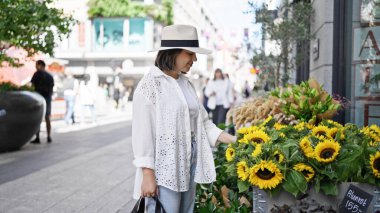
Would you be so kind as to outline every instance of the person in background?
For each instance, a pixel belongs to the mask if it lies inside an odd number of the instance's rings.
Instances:
[[[137,167],[134,191],[134,198],[149,197],[147,203],[147,212],[154,212],[155,201],[150,197],[158,197],[167,213],[192,213],[194,208],[196,183],[210,183],[216,180],[216,175],[212,149],[220,143],[232,143],[236,141],[236,137],[231,135],[216,127],[209,119],[206,111],[199,101],[193,85],[186,76],[193,64],[197,59],[196,53],[207,54],[212,52],[199,47],[196,28],[189,25],[172,25],[163,28],[162,33],[161,46],[155,60],[155,64],[139,83],[134,93],[133,101],[132,144],[134,156],[133,164]]]
[[[202,103],[207,113],[209,114],[211,110],[210,109],[207,105],[208,103],[208,98],[205,94],[206,87],[209,81],[209,78],[206,78],[205,80],[205,84],[203,88],[202,89]]]
[[[226,122],[226,114],[231,105],[233,101],[233,97],[230,83],[228,79],[225,79],[221,69],[215,69],[213,80],[209,81],[207,85],[205,90],[205,94],[208,98],[208,106],[211,110],[213,123],[217,125]]]
[[[62,83],[63,85],[63,90],[64,98],[66,106],[65,121],[67,125],[76,123],[75,122],[74,115],[74,109],[77,91],[77,86],[78,88],[76,81],[71,73],[72,72],[66,72],[66,77],[63,81]]]
[[[244,87],[243,90],[243,96],[246,100],[247,99],[251,96],[252,90],[250,86],[248,81],[245,81]]]
[[[44,61],[39,59],[36,63],[36,67],[37,71],[34,74],[31,80],[32,85],[34,86],[36,92],[38,93],[45,99],[46,103],[46,109],[45,118],[47,133],[47,142],[50,143],[52,142],[51,133],[51,123],[50,119],[51,111],[51,106],[54,83],[54,80],[51,74],[48,73],[45,69],[46,65]],[[35,144],[39,144],[40,142],[40,136],[39,138],[40,129],[36,132],[36,137],[31,143]]]

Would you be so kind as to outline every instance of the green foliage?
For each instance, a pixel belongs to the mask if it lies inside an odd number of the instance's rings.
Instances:
[[[11,47],[21,48],[27,51],[29,57],[39,52],[52,55],[56,39],[62,40],[62,38],[70,33],[70,26],[74,23],[74,19],[70,16],[66,16],[62,10],[50,7],[53,0],[43,0],[39,1],[31,0],[6,0],[0,2],[0,67],[4,66],[3,62],[12,66],[21,66],[22,64],[18,59],[7,56],[4,52]]]
[[[252,192],[247,188],[247,184],[238,183],[236,176],[229,175],[228,169],[224,155],[227,145],[222,144],[218,146],[218,148],[214,154],[215,163],[216,167],[217,177],[215,182],[211,184],[197,184],[195,205],[194,212],[207,213],[215,213],[234,212],[246,213],[250,212],[250,208],[252,208],[240,203],[240,199],[243,197],[247,199],[250,203],[252,200]],[[228,198],[228,206],[226,206],[224,202],[223,197]],[[223,186],[228,189],[228,193],[222,190]],[[242,192],[239,192],[239,187]]]
[[[128,0],[90,0],[88,4],[89,8],[88,13],[91,18],[103,17],[105,18],[120,17],[135,18],[139,17],[140,18],[149,16],[153,18],[153,19],[166,25],[173,24],[173,0],[163,0],[161,5],[156,4],[146,5],[140,2],[135,2]]]
[[[1,92],[16,91],[34,91],[34,88],[26,85],[22,86],[18,86],[10,82],[3,82],[1,83],[0,84],[0,94]]]
[[[256,11],[256,21],[262,23],[265,39],[269,39],[275,42],[281,50],[279,54],[275,56],[271,55],[265,55],[263,50],[256,50],[251,62],[255,67],[259,67],[262,72],[259,76],[263,81],[267,81],[271,84],[274,83],[275,87],[279,86],[280,80],[283,86],[288,82],[291,70],[294,69],[294,65],[300,64],[309,55],[305,54],[294,54],[293,51],[294,45],[300,42],[308,42],[316,36],[310,32],[310,19],[314,12],[312,7],[312,3],[305,1],[298,1],[295,3],[288,3],[288,1],[283,1],[283,5],[276,10],[280,17],[278,18],[274,17],[273,11],[269,10],[267,5],[265,4],[258,10],[256,10],[257,6],[255,5],[254,1],[250,1],[251,8]],[[283,68],[283,73],[279,72],[281,68]]]
[[[332,119],[336,115],[337,111],[341,108],[341,104],[333,99],[323,88],[316,80],[310,79],[309,81],[305,81],[300,83],[300,85],[290,85],[286,88],[277,88],[273,91],[272,91],[271,95],[279,98],[283,100],[282,110],[288,115],[294,115],[296,119],[306,122],[313,123],[313,124],[323,119]]]

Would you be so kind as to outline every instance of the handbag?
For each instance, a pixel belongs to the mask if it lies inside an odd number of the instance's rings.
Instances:
[[[140,198],[136,203],[131,213],[144,213],[145,211],[145,197],[140,197]],[[166,213],[166,212],[163,207],[161,203],[158,198],[158,197],[155,196],[154,198],[156,203],[155,209],[155,213]]]

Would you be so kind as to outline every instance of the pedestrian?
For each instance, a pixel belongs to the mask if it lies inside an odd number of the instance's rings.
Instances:
[[[67,125],[76,123],[75,122],[74,115],[74,108],[76,99],[77,89],[77,85],[76,81],[71,73],[72,72],[67,71],[66,74],[66,76],[62,83],[63,85],[63,91],[66,108],[65,119],[65,121]]]
[[[205,94],[206,87],[209,81],[209,78],[206,78],[205,80],[205,84],[203,88],[202,89],[202,103],[207,113],[209,114],[211,110],[209,108],[207,105],[208,105],[208,98]]]
[[[233,102],[233,96],[231,86],[229,79],[225,78],[223,74],[221,69],[219,68],[215,70],[213,79],[209,81],[206,87],[205,94],[208,98],[208,106],[211,110],[213,123],[217,125],[226,122],[226,115]]]
[[[31,82],[34,87],[36,92],[38,93],[45,99],[46,105],[45,119],[47,132],[47,142],[50,143],[52,142],[51,133],[51,121],[50,123],[51,107],[52,97],[54,84],[54,80],[51,74],[48,73],[45,69],[46,65],[44,61],[39,59],[36,63],[36,67],[37,71],[34,74],[31,80]],[[40,143],[39,132],[40,134],[40,129],[39,129],[36,134],[36,138],[30,143],[38,144]]]
[[[91,122],[92,124],[96,124],[96,115],[95,106],[96,98],[95,91],[94,87],[89,84],[89,80],[85,80],[80,83],[79,90],[80,101],[81,109],[81,116],[80,114],[81,120],[81,124],[85,124],[86,122],[86,118],[85,120],[86,115],[90,115]]]
[[[162,28],[161,46],[158,50],[154,65],[150,70],[140,81],[134,93],[133,102],[132,143],[134,155],[134,164],[137,168],[134,190],[134,199],[140,196],[148,197],[146,208],[148,212],[154,212],[155,201],[150,197],[157,196],[167,213],[188,213],[193,212],[195,197],[196,183],[210,183],[216,180],[216,176],[212,148],[221,142],[226,144],[236,142],[236,137],[224,132],[218,128],[210,121],[204,108],[198,100],[194,87],[186,76],[193,64],[197,59],[196,53],[205,54],[211,53],[208,49],[199,48],[196,28],[188,25],[173,25]]]
[[[245,81],[244,87],[243,90],[243,97],[246,99],[250,98],[252,91],[251,87],[250,86],[248,81]]]

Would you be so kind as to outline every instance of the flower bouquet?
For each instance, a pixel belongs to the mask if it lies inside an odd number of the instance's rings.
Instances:
[[[271,196],[284,189],[295,197],[305,194],[312,186],[317,193],[321,192],[327,195],[338,195],[338,184],[344,182],[360,182],[380,186],[380,128],[375,125],[369,127],[359,128],[355,125],[351,124],[342,125],[330,120],[324,120],[316,126],[303,122],[293,126],[276,123],[274,118],[270,117],[259,125],[237,129],[238,142],[230,145],[225,152],[227,172],[230,176],[236,177],[239,192],[247,191],[252,186],[267,191]]]

